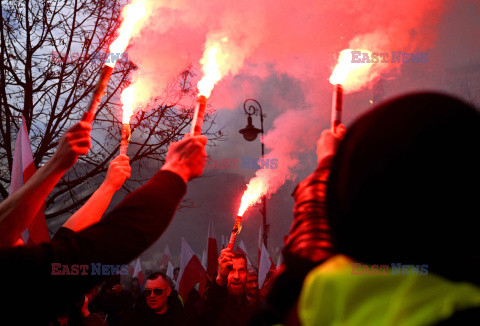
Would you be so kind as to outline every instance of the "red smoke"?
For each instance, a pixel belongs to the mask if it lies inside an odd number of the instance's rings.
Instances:
[[[329,106],[317,107],[323,96],[330,98],[331,88],[328,79],[336,63],[341,50],[348,48],[390,53],[391,51],[420,52],[428,51],[436,38],[435,29],[444,6],[442,1],[420,0],[408,0],[400,2],[356,1],[329,1],[307,0],[284,1],[262,0],[239,1],[235,0],[190,1],[184,0],[162,1],[147,0],[150,16],[128,50],[129,56],[139,67],[133,77],[133,82],[142,93],[138,96],[145,99],[162,95],[167,85],[189,65],[193,65],[199,79],[202,74],[199,62],[207,45],[222,41],[223,51],[229,55],[221,70],[223,79],[214,88],[210,101],[217,108],[238,109],[245,98],[255,96],[244,91],[260,89],[263,81],[274,75],[286,75],[298,81],[308,108],[301,110],[284,106],[279,108],[283,113],[279,115],[265,139],[269,157],[278,159],[279,169],[258,171],[257,175],[267,183],[269,194],[273,193],[288,179],[293,179],[292,169],[297,163],[297,151],[312,148],[320,132],[320,122],[312,123],[312,112],[324,111],[325,119],[329,117]],[[365,80],[365,88],[381,74],[400,72],[400,64],[380,63],[374,65]]]

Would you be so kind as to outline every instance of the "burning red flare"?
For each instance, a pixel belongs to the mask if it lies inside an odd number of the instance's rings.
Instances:
[[[121,95],[121,99],[123,112],[122,119],[122,123],[129,123],[134,111],[135,91],[135,87],[133,86],[129,86],[122,91]]]
[[[371,63],[358,63],[352,62],[352,51],[359,51],[362,53],[368,53],[371,57],[371,52],[367,50],[358,50],[346,49],[341,52],[339,56],[338,63],[335,67],[331,75],[329,80],[331,84],[336,85],[342,85],[347,92],[355,91],[361,88],[365,83],[368,77],[368,74],[373,64]]]
[[[220,43],[216,42],[206,48],[202,58],[200,61],[204,75],[201,80],[197,83],[197,87],[199,91],[199,95],[203,95],[207,98],[210,97],[212,91],[214,86],[222,77],[220,69],[220,62],[225,61],[227,57],[222,51]]]
[[[110,53],[123,53],[128,45],[136,24],[145,17],[145,0],[134,0],[132,3],[125,6],[122,11],[123,20],[118,31],[119,36],[117,38],[109,47]],[[95,87],[93,95],[87,110],[82,117],[82,121],[92,123],[96,111],[106,89],[111,75],[116,62],[114,59],[113,62],[109,62],[104,65],[99,79]]]
[[[203,122],[207,99],[210,96],[214,86],[222,77],[220,70],[219,61],[225,60],[227,56],[223,54],[219,43],[214,43],[210,46],[207,46],[200,62],[203,65],[202,68],[204,75],[197,84],[199,94],[191,127],[191,135],[200,135]]]
[[[123,53],[128,45],[136,24],[143,19],[146,15],[145,0],[134,0],[133,2],[125,6],[122,10],[122,14],[123,20],[120,27],[118,31],[118,37],[110,44],[109,49],[110,53]],[[110,63],[106,63],[107,66],[114,67],[115,61]]]
[[[130,119],[133,114],[134,110],[135,90],[134,86],[129,86],[122,91],[121,97],[121,101],[123,105],[122,129],[122,133],[120,149],[120,154],[126,155],[129,140],[131,135],[130,124]]]
[[[267,189],[265,183],[261,178],[257,177],[251,179],[248,185],[246,190],[243,195],[241,200],[241,204],[239,210],[237,214],[239,216],[243,216],[245,212],[248,208],[254,204],[259,202],[262,196],[266,195]]]

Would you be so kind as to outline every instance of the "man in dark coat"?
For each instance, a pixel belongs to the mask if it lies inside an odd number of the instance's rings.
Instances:
[[[252,313],[252,304],[248,301],[246,291],[246,284],[248,272],[247,267],[247,260],[245,255],[240,251],[233,252],[228,248],[222,250],[218,260],[218,274],[216,279],[207,289],[205,295],[205,299],[202,311],[198,320],[198,324],[203,325],[245,325],[249,319]]]
[[[121,322],[121,326],[129,326],[127,325],[138,326],[183,325],[185,320],[183,311],[183,307],[176,291],[172,290],[171,286],[171,282],[165,274],[156,272],[149,275],[145,284],[144,295],[137,300],[134,310],[131,315]]]

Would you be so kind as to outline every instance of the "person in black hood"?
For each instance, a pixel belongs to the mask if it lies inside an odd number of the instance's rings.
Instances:
[[[478,201],[480,197],[480,114],[468,104],[449,96],[435,93],[419,93],[404,96],[391,100],[363,115],[349,128],[335,155],[327,185],[327,217],[333,244],[337,252],[345,254],[359,261],[377,264],[397,262],[408,262],[412,264],[427,264],[430,271],[452,279],[479,283],[478,274],[480,248],[477,241],[480,228]]]
[[[285,262],[267,298],[267,305],[250,324],[298,323],[298,297],[300,286],[305,293],[304,278],[339,254],[346,255],[355,261],[367,264],[388,265],[395,262],[413,265],[427,265],[429,273],[443,277],[453,286],[459,281],[468,282],[472,293],[478,290],[479,247],[475,240],[478,236],[479,225],[477,201],[480,194],[480,157],[477,153],[480,143],[480,115],[472,106],[450,96],[436,93],[418,93],[399,97],[383,103],[366,113],[351,125],[343,138],[343,132],[324,131],[320,142],[330,139],[331,154],[319,157],[319,165],[313,173],[299,184],[294,193],[295,199],[294,220],[283,250]],[[454,312],[443,321],[445,325],[464,321],[473,316],[480,317],[480,308],[473,308]],[[314,316],[319,310],[317,305],[311,305]],[[303,313],[309,313],[305,306],[300,306]],[[314,293],[315,287],[310,285],[310,293]]]
[[[477,152],[480,147],[480,114],[471,106],[450,96],[434,93],[418,93],[399,97],[384,103],[363,115],[351,125],[339,145],[332,162],[326,188],[326,210],[331,242],[336,254],[308,273],[304,281],[297,305],[297,316],[302,325],[360,324],[383,325],[463,325],[480,320],[480,285],[478,273],[480,247],[477,241],[480,223],[477,204],[480,193],[480,157]],[[379,272],[378,266],[385,268]]]

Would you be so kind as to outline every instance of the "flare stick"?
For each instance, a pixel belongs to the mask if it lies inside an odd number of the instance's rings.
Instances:
[[[235,241],[237,236],[240,232],[242,227],[241,223],[242,221],[242,216],[237,215],[234,226],[232,230],[231,236],[227,248],[228,248],[232,251],[235,244]]]
[[[331,120],[331,131],[334,132],[336,127],[341,123],[341,119],[343,102],[343,88],[341,84],[335,84],[334,87],[333,95],[332,99]]]
[[[206,97],[202,95],[200,95],[197,100],[197,104],[194,115],[191,127],[191,132],[189,133],[193,136],[196,135],[196,136],[201,134],[202,127],[203,123],[205,110],[207,101]]]
[[[94,119],[96,111],[102,98],[109,81],[111,75],[114,68],[107,65],[104,65],[99,79],[94,89],[94,92],[88,107],[88,109],[84,114],[81,121],[85,121],[89,123],[92,123]]]
[[[127,151],[128,143],[130,139],[131,133],[130,125],[128,123],[124,123],[122,127],[122,135],[120,149],[120,154],[125,155],[126,155]]]

